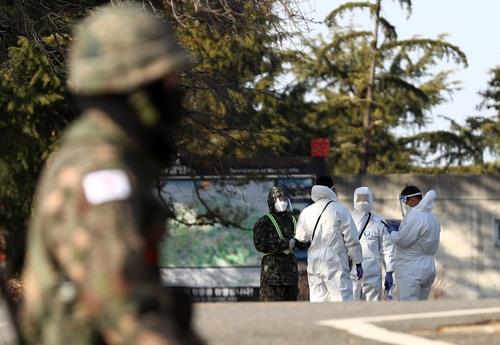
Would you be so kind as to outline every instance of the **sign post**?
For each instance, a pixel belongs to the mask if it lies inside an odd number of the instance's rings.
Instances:
[[[328,156],[330,149],[329,138],[312,138],[311,141],[311,155],[313,159],[313,163],[317,176],[323,175],[327,174],[327,170],[326,166],[325,157]]]

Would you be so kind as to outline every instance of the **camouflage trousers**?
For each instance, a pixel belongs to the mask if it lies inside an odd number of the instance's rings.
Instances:
[[[298,294],[298,285],[267,285],[265,284],[260,286],[259,301],[296,301]]]

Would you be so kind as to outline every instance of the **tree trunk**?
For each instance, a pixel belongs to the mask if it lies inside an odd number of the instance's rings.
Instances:
[[[373,108],[373,99],[375,84],[376,69],[378,53],[378,42],[379,20],[380,16],[381,0],[377,0],[375,13],[374,16],[374,22],[373,39],[371,43],[372,55],[368,78],[368,84],[366,98],[366,105],[363,117],[363,145],[360,172],[362,174],[367,174],[370,158],[371,132],[371,115]]]

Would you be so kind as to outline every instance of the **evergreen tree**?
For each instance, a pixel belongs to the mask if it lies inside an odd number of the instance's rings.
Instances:
[[[188,94],[186,105],[187,119],[179,147],[185,152],[209,157],[223,165],[231,162],[230,157],[247,157],[270,152],[286,139],[279,123],[278,114],[264,111],[264,105],[276,104],[281,96],[275,89],[275,80],[283,71],[283,64],[289,59],[282,47],[283,40],[289,36],[283,23],[285,18],[278,16],[277,8],[280,4],[288,8],[293,1],[278,1],[272,0],[253,2],[242,0],[230,1],[211,1],[204,5],[200,2],[194,1],[190,4],[174,5],[166,10],[167,19],[174,22],[180,42],[193,53],[195,62],[193,67],[184,80]]]
[[[484,98],[477,108],[485,110],[491,110],[494,112],[489,116],[469,116],[466,120],[464,125],[461,125],[452,119],[447,118],[450,123],[450,130],[424,132],[415,136],[410,140],[419,145],[421,149],[426,155],[435,157],[430,163],[437,164],[444,164],[443,170],[446,171],[451,167],[460,167],[466,165],[473,167],[478,171],[495,171],[495,165],[490,164],[485,162],[485,155],[489,154],[497,158],[500,154],[500,67],[495,67],[490,71],[491,77],[488,83],[487,89],[479,93]],[[500,167],[496,166],[497,172]]]
[[[178,1],[149,0],[140,2],[162,19],[172,24],[179,40],[194,56],[192,68],[183,77],[182,81],[187,93],[185,105],[185,124],[179,136],[179,147],[183,152],[204,156],[214,164],[226,165],[234,157],[255,155],[262,150],[271,151],[285,140],[284,131],[266,128],[267,124],[261,115],[265,105],[279,104],[281,98],[274,88],[274,78],[281,72],[283,63],[287,58],[280,44],[289,34],[286,19],[300,17],[294,0],[233,1],[219,0],[202,1],[198,0]],[[41,167],[56,145],[61,131],[79,112],[78,102],[65,90],[66,75],[65,57],[74,24],[98,5],[111,2],[102,0],[47,0],[3,2],[0,6],[0,110],[0,137],[2,154],[0,158],[0,230],[5,229],[13,236],[22,235],[30,213],[32,198]],[[270,126],[277,124],[279,113],[267,112],[275,117]],[[217,218],[216,212],[208,212],[212,218]],[[126,1],[112,0],[115,5]],[[231,225],[231,218],[222,222]]]
[[[460,64],[467,64],[465,54],[457,47],[445,41],[442,35],[435,40],[424,38],[398,39],[396,28],[381,14],[383,0],[371,2],[348,2],[334,9],[325,20],[332,33],[332,39],[328,41],[322,40],[310,46],[312,55],[303,57],[305,63],[297,67],[299,77],[308,83],[311,91],[319,96],[315,113],[308,116],[315,126],[329,127],[333,153],[329,157],[330,164],[336,173],[361,173],[400,172],[409,170],[412,155],[417,153],[408,143],[406,139],[397,139],[393,130],[399,126],[423,126],[428,119],[428,111],[445,100],[444,94],[454,91],[454,85],[448,81],[449,71],[431,74],[430,69],[443,59],[451,59]],[[368,11],[373,25],[373,31],[363,31],[341,26],[339,22],[342,16],[356,10]],[[410,16],[412,5],[410,0],[399,0],[401,6]]]
[[[47,57],[25,37],[20,37],[16,45],[9,47],[6,61],[0,66],[0,111],[2,115],[0,122],[0,197],[1,201],[0,216],[0,227],[9,230],[12,237],[11,242],[16,243],[16,249],[21,249],[23,231],[30,211],[32,197],[41,167],[50,154],[61,131],[75,115],[76,106],[67,92],[63,81],[51,70]],[[22,250],[10,253],[11,257],[18,259],[18,255],[22,255]],[[53,37],[46,37],[48,45]],[[14,260],[11,262],[22,262],[22,260]]]
[[[479,106],[480,109],[484,109],[493,110],[493,113],[491,117],[483,117],[482,126],[483,136],[486,137],[486,147],[492,155],[498,158],[500,155],[500,66],[497,66],[490,71],[491,79],[489,80],[487,89],[483,91],[480,91],[480,95],[483,97],[483,101]]]

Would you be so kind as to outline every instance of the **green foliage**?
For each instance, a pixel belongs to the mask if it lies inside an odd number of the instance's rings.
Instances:
[[[240,157],[251,156],[275,146],[285,140],[281,127],[260,121],[266,118],[261,111],[263,104],[278,102],[279,97],[273,90],[275,77],[282,72],[282,65],[286,57],[280,46],[284,33],[270,29],[281,26],[281,19],[276,16],[273,7],[277,1],[250,2],[246,1],[234,1],[225,4],[236,19],[220,17],[213,14],[215,9],[222,10],[222,3],[218,8],[216,2],[209,10],[201,11],[193,5],[185,4],[182,9],[182,25],[177,26],[177,34],[182,44],[194,54],[196,64],[184,80],[189,92],[186,104],[188,117],[185,123],[185,131],[179,146],[185,152],[211,156],[222,164],[230,162],[230,157]],[[167,9],[167,16],[174,14]],[[280,121],[275,116],[273,120]]]
[[[5,230],[9,233],[8,250],[10,269],[14,272],[19,270],[24,254],[24,232],[30,212],[35,186],[43,164],[53,149],[61,130],[77,115],[78,107],[72,96],[68,94],[65,88],[65,71],[64,56],[73,23],[94,6],[105,1],[80,0],[73,1],[49,0],[47,1],[17,1],[3,2],[0,6],[0,106],[0,183],[0,229]]]
[[[369,10],[372,15],[375,15],[377,8],[377,4],[372,3],[367,1],[368,2],[348,2],[340,5],[332,11],[330,13],[325,19],[325,22],[329,28],[334,29],[338,26],[338,19],[342,18],[347,12],[352,12],[356,10],[361,10],[365,9]]]
[[[278,106],[285,107],[287,102],[273,89],[276,76],[281,73],[283,63],[289,58],[280,46],[287,34],[281,14],[288,13],[293,17],[292,0],[234,1],[169,1],[140,1],[147,7],[152,7],[154,13],[172,24],[181,43],[193,53],[195,64],[182,78],[188,94],[186,100],[186,120],[180,136],[179,148],[184,152],[205,156],[215,164],[226,165],[234,157],[258,155],[263,149],[267,153],[288,141],[285,131],[278,127],[284,123],[281,112],[273,110]],[[34,189],[42,165],[52,151],[62,129],[78,114],[78,105],[65,89],[65,54],[74,24],[97,5],[110,2],[102,0],[80,0],[74,1],[49,0],[36,2],[12,2],[0,4],[0,92],[1,129],[0,192],[0,226],[14,235],[21,234],[29,216]],[[114,0],[115,5],[122,1]]]
[[[450,118],[451,126],[450,131],[443,131],[423,132],[413,137],[414,141],[424,142],[428,142],[427,150],[432,153],[437,152],[441,152],[437,157],[433,158],[432,163],[437,164],[443,163],[447,165],[457,164],[460,165],[472,161],[477,165],[484,164],[483,155],[484,139],[479,131],[482,120],[475,118],[468,118],[466,126],[461,126]]]
[[[380,15],[383,1],[379,0],[374,2],[348,2],[334,9],[326,19],[332,34],[330,41],[320,40],[309,45],[310,53],[302,56],[294,71],[300,80],[308,86],[308,91],[318,96],[312,113],[306,116],[311,127],[318,129],[328,129],[332,149],[328,161],[335,174],[405,172],[411,170],[413,157],[419,153],[416,146],[405,138],[398,139],[393,131],[399,126],[410,127],[420,127],[426,124],[431,109],[445,101],[445,95],[453,92],[455,85],[448,81],[449,71],[430,72],[442,59],[450,59],[459,64],[467,65],[465,54],[457,47],[445,41],[443,35],[437,39],[415,38],[398,41],[396,29],[388,20]],[[338,23],[343,14],[356,10],[369,10],[375,28],[372,32],[343,27]],[[411,13],[411,1],[399,1],[402,8]]]
[[[488,88],[484,91],[480,92],[480,94],[483,98],[483,102],[480,104],[480,108],[485,109],[491,109],[495,111],[495,115],[497,118],[500,117],[500,65],[490,70],[491,78],[488,83]]]
[[[63,81],[51,70],[47,56],[43,54],[25,37],[20,37],[16,45],[9,48],[7,58],[0,66],[0,112],[2,116],[0,120],[0,174],[1,178],[0,191],[1,206],[0,215],[0,226],[19,236],[23,229],[30,212],[31,202],[39,172],[44,162],[48,157],[61,130],[75,114],[75,107],[65,89]],[[46,37],[48,44],[55,37]]]
[[[500,67],[496,67],[490,71],[491,77],[486,90],[481,92],[483,99],[479,107],[483,109],[495,110],[493,116],[469,116],[466,120],[464,125],[461,125],[452,119],[446,118],[450,123],[450,129],[446,131],[439,131],[425,132],[415,136],[411,140],[419,146],[427,155],[435,157],[430,163],[437,164],[445,164],[446,168],[451,167],[458,169],[472,169],[475,171],[498,171],[498,165],[485,163],[485,155],[488,153],[494,157],[500,156]],[[466,164],[470,165],[470,167],[464,166]]]

